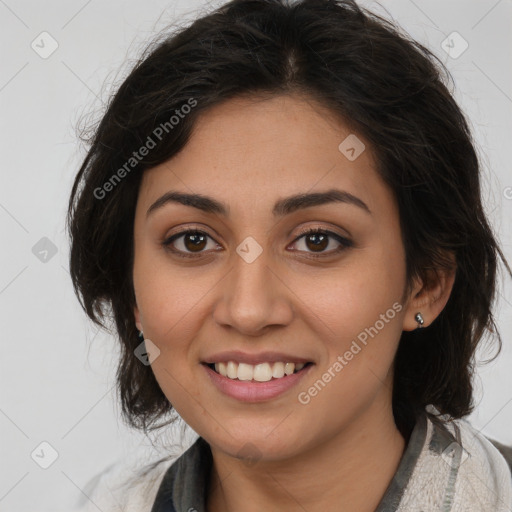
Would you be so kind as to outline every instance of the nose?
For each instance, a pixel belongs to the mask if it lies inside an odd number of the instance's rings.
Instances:
[[[229,326],[247,336],[259,336],[271,326],[285,326],[291,322],[293,315],[292,299],[294,295],[275,266],[271,267],[272,263],[264,251],[254,261],[248,262],[237,254],[232,268],[219,284],[221,296],[216,305],[213,316],[218,324],[225,327]]]

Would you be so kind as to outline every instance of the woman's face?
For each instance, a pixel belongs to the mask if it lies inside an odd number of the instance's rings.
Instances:
[[[176,157],[144,173],[136,210],[134,280],[137,305],[134,317],[146,336],[161,351],[151,367],[162,390],[183,419],[212,445],[231,456],[256,450],[258,457],[273,460],[294,456],[330,439],[363,419],[391,413],[392,364],[404,322],[405,257],[397,207],[391,191],[377,174],[370,147],[321,107],[296,96],[281,96],[268,100],[235,99],[213,108],[201,117],[188,144]],[[199,205],[173,200],[171,194],[198,195],[205,199]],[[226,371],[242,380],[220,375],[210,368],[208,363],[226,363]],[[295,368],[281,363],[307,364],[297,373],[280,377]],[[309,229],[318,229],[320,233],[303,235]],[[193,233],[176,236],[187,229]]]

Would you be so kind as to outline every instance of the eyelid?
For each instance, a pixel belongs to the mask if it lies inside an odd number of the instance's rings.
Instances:
[[[300,229],[298,234],[294,241],[294,242],[302,236],[305,235],[317,232],[325,233],[331,236],[338,237],[345,241],[350,242],[352,237],[348,234],[344,235],[335,231],[328,227],[321,225],[316,225],[312,226],[307,226]]]

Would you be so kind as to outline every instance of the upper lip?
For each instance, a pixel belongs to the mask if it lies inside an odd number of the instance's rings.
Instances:
[[[244,363],[254,365],[267,362],[280,362],[307,363],[312,361],[309,359],[279,352],[262,352],[253,354],[239,351],[227,351],[225,352],[220,352],[207,357],[203,362],[207,364],[232,361],[240,363]]]

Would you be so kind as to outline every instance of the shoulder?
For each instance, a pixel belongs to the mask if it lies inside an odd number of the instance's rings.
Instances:
[[[470,422],[467,417],[456,419],[450,419],[445,415],[441,415],[437,409],[431,405],[426,408],[428,421],[432,425],[434,432],[440,433],[443,432],[447,433],[452,441],[448,447],[451,449],[455,445],[459,445],[463,449],[461,454],[461,463],[470,458],[477,460],[482,463],[496,467],[504,474],[512,477],[512,446],[508,446],[490,438],[484,434],[474,426]]]
[[[464,445],[473,449],[480,458],[488,460],[493,466],[499,468],[505,474],[509,474],[512,479],[512,446],[507,446],[486,436],[465,419],[455,421],[461,432]]]
[[[510,512],[512,503],[512,474],[506,459],[495,445],[465,419],[451,419],[443,415],[429,414],[426,422],[418,419],[417,428],[422,427],[426,434],[420,438],[422,447],[411,473],[406,487],[400,500],[399,511],[418,510],[417,506],[421,504],[429,510],[441,510],[447,506],[451,510],[477,511]]]
[[[512,475],[510,462],[511,448],[498,442],[498,446],[465,419],[455,420],[449,427],[457,441],[463,449],[459,457],[459,461],[455,470],[458,475],[455,489],[460,494],[458,499],[463,500],[462,496],[478,496],[479,503],[485,503],[489,510],[500,511],[510,510],[512,503]]]
[[[512,474],[512,446],[508,446],[490,438],[487,439],[497,448],[497,449],[501,454],[507,463],[510,469],[510,470]]]
[[[84,488],[73,512],[96,512],[100,510],[104,512],[150,512],[162,480],[167,470],[176,460],[178,456],[168,456],[143,465],[121,458],[97,474],[88,482]]]

